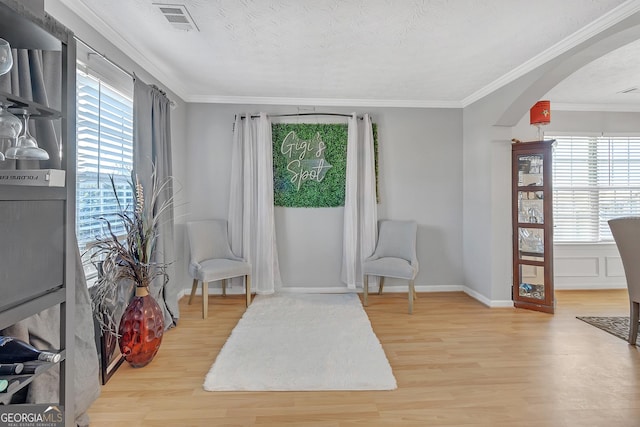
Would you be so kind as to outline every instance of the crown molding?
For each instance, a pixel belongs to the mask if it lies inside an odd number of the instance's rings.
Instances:
[[[591,104],[569,103],[558,103],[552,102],[552,111],[565,111],[588,112],[640,112],[640,103],[636,104]]]
[[[578,45],[636,13],[640,11],[640,0],[629,0],[585,26],[549,48],[465,98],[460,102],[464,108],[515,80]]]
[[[358,107],[386,107],[409,108],[462,108],[461,102],[455,101],[403,100],[365,99],[312,98],[267,97],[239,96],[192,95],[183,98],[186,102],[197,103],[241,104],[296,105],[321,106],[331,106],[335,107],[339,106]]]
[[[120,33],[87,7],[83,0],[57,0],[82,19],[99,34],[111,43],[144,71],[152,76],[186,102],[197,103],[293,105],[367,107],[414,108],[435,108],[456,109],[463,108],[486,96],[610,27],[640,11],[640,0],[629,0],[557,43],[553,46],[460,101],[365,99],[266,97],[256,96],[230,96],[186,94],[187,90],[179,79],[159,67],[142,52],[122,37]],[[612,105],[558,104],[554,103],[553,108],[557,110],[635,112],[640,110],[640,106],[628,105]]]
[[[165,86],[181,98],[184,99],[182,95],[187,91],[179,81],[172,77],[157,66],[141,51],[131,44],[121,36],[119,32],[113,28],[89,8],[80,0],[59,0],[59,2],[65,6],[72,12],[76,14],[100,35],[112,44],[129,58],[133,63],[138,65],[143,70],[158,80],[161,84]],[[104,55],[104,52],[99,53]],[[112,58],[107,59],[112,60]]]

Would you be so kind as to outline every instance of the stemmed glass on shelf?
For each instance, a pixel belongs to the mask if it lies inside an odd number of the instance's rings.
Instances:
[[[28,110],[22,110],[23,124],[21,133],[18,137],[15,146],[10,147],[5,154],[6,159],[32,160],[48,160],[49,156],[46,150],[38,147],[37,140],[29,133],[29,119],[30,115]]]
[[[7,111],[7,105],[0,103],[0,139],[5,140],[9,140],[13,143],[20,132],[22,127],[20,120]],[[11,68],[13,64],[13,58],[10,45],[6,40],[0,38],[0,75],[6,74]],[[3,152],[5,147],[0,142],[0,161],[6,160]]]
[[[10,141],[10,147],[14,145],[18,136],[22,130],[22,123],[19,118],[9,112],[6,105],[0,102],[0,143],[0,161],[5,160],[5,156],[3,152],[5,148],[3,141]]]
[[[0,75],[6,74],[11,68],[13,64],[13,58],[10,45],[6,40],[0,38]]]

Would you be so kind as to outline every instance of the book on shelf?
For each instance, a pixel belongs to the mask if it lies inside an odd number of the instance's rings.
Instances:
[[[65,187],[65,170],[55,169],[25,169],[23,170],[0,170],[0,185],[36,186],[51,187]]]

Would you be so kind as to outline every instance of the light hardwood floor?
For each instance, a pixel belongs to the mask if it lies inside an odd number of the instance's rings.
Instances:
[[[166,333],[158,355],[149,366],[136,370],[124,364],[114,375],[90,410],[91,426],[321,426],[567,426],[640,426],[640,348],[630,346],[624,341],[574,318],[578,315],[628,315],[628,299],[626,290],[602,291],[559,291],[557,313],[552,315],[511,308],[490,309],[462,293],[422,293],[416,302],[413,315],[407,315],[406,294],[371,295],[367,312],[387,355],[398,383],[395,391],[347,392],[204,392],[202,382],[217,354],[244,311],[243,295],[209,298],[209,318],[202,321],[199,300],[188,306],[182,298],[180,325]]]

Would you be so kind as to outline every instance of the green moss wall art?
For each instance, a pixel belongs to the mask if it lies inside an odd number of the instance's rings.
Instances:
[[[304,207],[308,208],[344,206],[345,193],[348,124],[272,124],[274,183],[274,205],[285,207]],[[374,145],[376,153],[376,177],[377,175],[377,129],[374,123]]]

